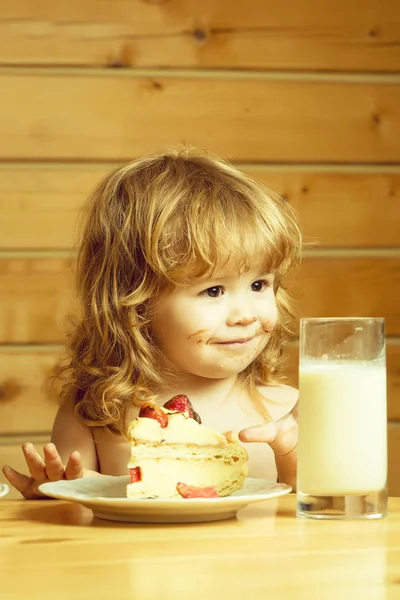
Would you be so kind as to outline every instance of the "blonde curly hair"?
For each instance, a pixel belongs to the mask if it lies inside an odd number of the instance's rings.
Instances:
[[[258,383],[277,383],[280,379],[280,368],[283,346],[292,336],[293,315],[289,298],[282,284],[282,276],[300,256],[301,238],[295,213],[286,201],[224,160],[194,149],[185,149],[138,159],[111,173],[101,182],[87,203],[77,262],[76,283],[81,313],[67,341],[68,363],[64,370],[63,393],[74,393],[76,411],[88,426],[105,426],[112,431],[126,434],[128,410],[155,396],[149,391],[165,384],[160,372],[160,354],[151,337],[149,304],[170,286],[187,284],[194,276],[213,274],[232,259],[244,271],[259,265],[262,272],[275,272],[275,289],[279,318],[267,347],[239,377],[255,398]]]

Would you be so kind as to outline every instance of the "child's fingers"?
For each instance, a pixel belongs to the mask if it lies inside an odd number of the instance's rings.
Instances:
[[[269,422],[247,428],[239,432],[239,439],[244,442],[263,442],[267,443],[271,445],[275,443],[278,432],[278,427],[276,422]]]
[[[286,457],[292,453],[297,449],[298,433],[297,427],[292,427],[282,428],[278,433],[275,439],[273,444],[270,444],[273,449],[276,456]]]
[[[82,465],[80,453],[77,451],[73,451],[70,456],[67,465],[65,469],[65,479],[70,480],[80,478],[84,476],[84,470]]]
[[[278,481],[291,485],[294,490],[296,489],[297,457],[297,425],[293,417],[289,418],[284,421],[270,422],[243,430],[239,434],[240,441],[249,442],[267,442],[274,452],[278,476]]]
[[[295,450],[297,443],[297,424],[292,416],[288,415],[283,419],[276,421],[266,423],[245,429],[239,432],[239,439],[244,442],[264,442],[269,444],[276,455],[284,456]]]
[[[57,481],[64,478],[64,467],[56,447],[53,443],[46,443],[43,448],[45,459],[45,466],[47,477],[50,481]]]
[[[15,487],[13,482],[15,481],[15,476],[17,473],[13,468],[7,465],[4,465],[2,469],[2,471],[5,476],[9,482],[9,483]]]
[[[39,481],[45,481],[47,478],[45,464],[43,460],[36,450],[32,443],[27,442],[22,445],[22,450],[28,467],[30,472],[33,479]]]
[[[3,468],[3,472],[5,476],[11,485],[15,488],[26,498],[32,498],[32,480],[31,478],[16,471],[11,467],[6,464]]]

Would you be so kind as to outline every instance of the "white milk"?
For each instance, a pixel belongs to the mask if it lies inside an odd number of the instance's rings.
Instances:
[[[384,366],[374,363],[319,361],[300,365],[299,382],[299,432],[298,455],[298,489],[301,493],[324,496],[330,495],[363,494],[384,489],[386,484],[387,468],[386,371]]]

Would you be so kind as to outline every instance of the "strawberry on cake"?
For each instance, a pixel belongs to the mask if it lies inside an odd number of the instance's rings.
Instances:
[[[131,458],[128,466],[130,470],[131,482],[127,487],[127,497],[132,498],[165,498],[179,496],[187,498],[227,496],[242,487],[248,470],[247,463],[247,451],[235,440],[228,440],[226,436],[204,426],[187,397],[179,394],[170,400],[162,407],[150,402],[143,403],[137,418],[130,424],[129,433],[131,444]]]

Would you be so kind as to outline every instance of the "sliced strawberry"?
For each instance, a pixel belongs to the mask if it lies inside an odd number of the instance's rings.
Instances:
[[[151,402],[145,402],[141,407],[139,413],[139,417],[150,418],[158,421],[161,427],[164,428],[168,426],[168,416],[160,407],[155,404]]]
[[[177,484],[176,488],[180,495],[184,498],[218,498],[219,494],[214,486],[204,487],[198,487],[190,485],[181,482]]]
[[[182,394],[175,396],[169,400],[164,404],[164,408],[165,408],[171,411],[182,412],[188,412],[189,416],[193,418],[193,409],[190,401],[187,396]]]
[[[168,401],[164,404],[164,408],[169,409],[167,410],[178,412],[187,412],[188,416],[194,419],[199,423],[201,423],[201,419],[199,415],[195,412],[191,403],[189,399],[186,395],[181,394],[175,396]]]
[[[135,483],[139,481],[141,481],[141,469],[140,467],[130,468],[130,481],[131,483]]]

